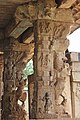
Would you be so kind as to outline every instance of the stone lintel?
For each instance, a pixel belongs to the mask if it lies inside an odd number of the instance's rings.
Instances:
[[[32,42],[34,40],[33,27],[28,28],[19,38],[19,41],[23,41],[21,42],[28,44]]]
[[[30,27],[32,27],[33,26],[31,22],[26,19],[24,19],[24,20],[20,22],[17,26],[17,27],[14,28],[12,32],[11,32],[9,36],[16,38],[18,38],[24,31]]]
[[[5,33],[8,38],[8,36],[11,37],[18,38],[24,31],[30,27],[32,27],[33,26],[31,22],[29,20],[25,19],[22,21],[20,21],[17,25],[16,22],[13,20],[11,24],[10,23],[6,29],[6,32]]]
[[[34,43],[29,44],[19,43],[16,41],[14,45],[12,46],[12,50],[15,51],[26,51],[24,52],[29,53],[31,50],[32,49],[34,48]]]
[[[13,38],[8,38],[10,39],[6,39],[4,43],[4,51],[11,51],[9,50],[14,51],[22,51],[28,53],[34,48],[34,43],[28,44],[24,43],[20,43],[16,40]]]

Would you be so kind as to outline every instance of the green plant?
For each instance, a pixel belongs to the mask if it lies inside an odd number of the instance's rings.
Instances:
[[[31,59],[26,65],[25,69],[23,71],[23,78],[26,79],[28,78],[28,75],[30,75],[34,73],[33,66],[33,60]]]

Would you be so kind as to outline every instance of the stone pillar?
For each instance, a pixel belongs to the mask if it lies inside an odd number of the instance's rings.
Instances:
[[[31,75],[29,76],[28,77],[28,91],[29,103],[29,118],[30,116],[30,119],[33,114],[34,116],[35,106],[36,105],[31,105],[35,103],[33,102],[34,90],[34,77],[35,76]],[[34,106],[34,108],[32,107],[33,106]]]
[[[4,92],[2,102],[2,120],[26,120],[25,115],[26,117],[26,113],[23,107],[18,104],[18,100],[20,100],[22,95],[23,95],[23,91],[25,83],[25,82],[22,78],[22,73],[23,65],[21,62],[22,58],[24,55],[24,51],[21,49],[26,47],[24,45],[24,47],[22,46],[21,48],[21,44],[19,44],[16,40],[12,38],[9,38],[4,41],[4,76],[3,80],[4,86]],[[20,67],[21,65],[22,69],[20,69],[19,65]]]
[[[3,92],[3,80],[2,82],[3,76],[3,54],[0,54],[0,120],[1,120],[1,103]]]
[[[80,53],[74,52],[71,53],[71,58],[72,66],[71,67],[72,69],[71,74],[72,72],[71,80],[71,84],[72,92],[71,90],[72,96],[72,117],[75,118],[73,117],[77,118],[80,118],[80,113],[79,115],[80,111],[79,107],[80,105],[80,67],[77,66],[80,66]]]
[[[34,88],[32,102],[30,109],[30,118],[43,119],[51,119],[61,117],[68,117],[68,113],[66,114],[64,106],[64,104],[62,104],[63,100],[62,92],[64,89],[65,79],[67,72],[66,66],[65,63],[66,58],[65,57],[64,52],[67,48],[69,44],[69,42],[66,38],[67,33],[68,34],[70,26],[72,22],[72,20],[69,16],[71,15],[71,12],[68,8],[67,10],[63,9],[57,9],[55,3],[53,0],[47,1],[49,0],[45,0],[44,4],[45,6],[43,12],[41,8],[43,6],[43,2],[40,1],[38,4],[38,8],[39,8],[38,12],[38,16],[37,19],[34,24],[34,39],[35,43],[34,58],[34,81]],[[62,99],[62,100],[60,104],[59,105],[58,99],[61,95]]]

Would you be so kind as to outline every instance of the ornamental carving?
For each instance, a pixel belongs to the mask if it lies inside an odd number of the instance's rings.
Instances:
[[[44,19],[58,21],[69,22],[71,23],[73,21],[70,8],[72,4],[65,10],[65,7],[62,7],[62,9],[57,7],[57,5],[54,0],[49,0],[51,1],[45,0],[41,0],[43,1],[31,2],[30,2],[27,4],[20,6],[16,9],[15,16],[16,24],[20,23],[22,21],[27,19],[28,20],[33,23],[34,23],[35,20],[40,19]],[[68,16],[68,20],[67,18]]]
[[[80,1],[76,0],[76,1],[72,6],[72,12],[74,20],[74,21],[76,24],[80,24]]]

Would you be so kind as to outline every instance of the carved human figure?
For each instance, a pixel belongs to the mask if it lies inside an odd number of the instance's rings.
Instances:
[[[65,112],[65,105],[67,100],[66,100],[65,96],[62,95],[62,93],[64,89],[65,85],[65,81],[68,75],[69,77],[70,73],[70,68],[68,63],[65,62],[67,61],[66,56],[65,58],[62,54],[62,58],[60,55],[61,60],[60,58],[62,64],[61,65],[59,62],[58,66],[60,64],[60,66],[58,69],[56,67],[57,71],[57,77],[55,85],[55,89],[56,99],[55,98],[56,102],[56,112],[60,113],[59,114],[59,116],[62,116],[63,114],[69,117],[68,113]]]
[[[25,102],[27,95],[25,91],[24,93],[24,88],[26,84],[26,80],[23,80],[19,82],[19,85],[16,91],[16,101],[18,105],[18,101],[19,99],[22,103],[22,106],[24,106],[24,102]]]

